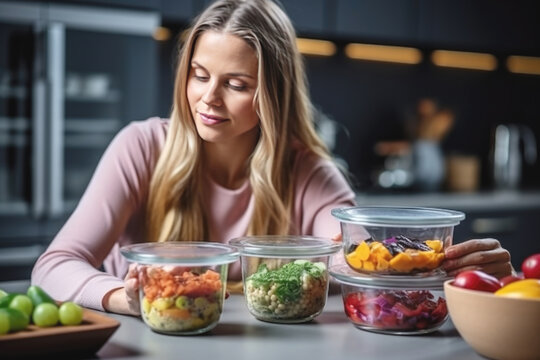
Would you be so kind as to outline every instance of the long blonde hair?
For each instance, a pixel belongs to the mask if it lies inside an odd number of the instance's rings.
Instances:
[[[202,185],[201,141],[192,118],[186,92],[190,64],[195,43],[204,31],[212,30],[234,35],[244,39],[254,50],[258,59],[258,85],[255,93],[254,105],[260,120],[260,136],[249,162],[249,179],[254,199],[254,210],[246,235],[287,234],[293,230],[289,221],[294,200],[292,170],[295,152],[299,147],[325,158],[329,158],[328,150],[317,134],[313,125],[312,105],[309,98],[303,62],[296,46],[296,35],[290,20],[280,7],[270,0],[219,0],[208,7],[195,21],[182,47],[176,73],[174,100],[167,137],[151,180],[148,205],[148,236],[150,241],[162,241],[177,240],[183,241],[206,240],[208,235],[207,221],[202,206]]]

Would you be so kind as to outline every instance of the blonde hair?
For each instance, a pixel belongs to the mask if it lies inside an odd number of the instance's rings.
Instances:
[[[220,0],[209,6],[195,21],[182,47],[176,73],[174,100],[167,137],[151,180],[148,205],[148,235],[150,241],[162,241],[177,240],[183,241],[206,240],[208,235],[207,222],[202,206],[202,185],[201,140],[194,124],[187,98],[186,89],[194,45],[203,32],[210,30],[235,35],[245,40],[254,50],[258,59],[258,85],[255,93],[254,104],[260,120],[260,136],[249,162],[249,179],[254,199],[254,210],[246,235],[287,234],[296,229],[291,229],[290,219],[294,196],[292,169],[296,151],[300,148],[325,158],[330,158],[327,148],[318,136],[313,125],[312,105],[309,98],[303,62],[296,46],[296,35],[290,20],[280,7],[270,0]]]

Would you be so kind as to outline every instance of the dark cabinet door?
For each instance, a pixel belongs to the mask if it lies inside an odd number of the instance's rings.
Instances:
[[[419,0],[419,40],[425,44],[478,51],[509,52],[515,52],[519,54],[540,54],[540,14],[538,1],[504,1],[482,0],[457,2],[453,1],[441,1]]]
[[[332,1],[324,0],[283,0],[282,3],[285,10],[292,22],[295,29],[299,35],[311,35],[316,36],[318,35],[324,37],[330,30],[333,12]]]
[[[197,10],[203,5],[201,0],[161,0],[160,10],[163,18],[164,22],[177,22],[185,24],[191,22],[192,18],[197,15]]]
[[[335,0],[335,14],[336,18],[335,27],[335,34],[344,37],[357,39],[361,41],[404,42],[416,41],[417,37],[418,21],[418,8],[417,1],[385,0],[365,0],[361,1],[353,0]]]

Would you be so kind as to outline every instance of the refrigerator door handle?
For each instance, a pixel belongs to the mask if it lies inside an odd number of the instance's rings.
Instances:
[[[46,191],[48,195],[47,208],[46,212],[49,218],[53,218],[61,216],[64,210],[63,194],[64,162],[64,83],[65,57],[65,27],[63,23],[54,22],[47,24],[46,36],[47,48],[46,55],[47,59],[46,63],[48,92],[48,113],[47,146],[48,151],[46,165],[47,163]]]
[[[45,100],[46,90],[45,81],[41,78],[37,78],[34,82],[33,86],[32,125],[33,129],[32,134],[32,191],[33,195],[32,202],[32,215],[36,218],[41,218],[46,214],[45,205],[47,201],[46,196],[45,185],[43,181],[46,177],[46,157],[45,114],[46,104]]]
[[[31,146],[32,160],[31,182],[32,190],[31,213],[34,218],[43,218],[46,214],[46,207],[47,199],[44,180],[47,178],[46,123],[46,114],[47,110],[46,99],[45,59],[43,55],[45,30],[42,22],[36,20],[34,29],[35,49],[34,48],[35,55],[33,65],[32,104],[32,110],[31,114],[32,120],[32,142]]]

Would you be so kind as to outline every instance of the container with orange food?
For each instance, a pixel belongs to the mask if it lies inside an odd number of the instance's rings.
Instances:
[[[402,207],[368,206],[366,207],[352,207],[333,209],[331,213],[340,221],[343,239],[343,250],[347,264],[357,272],[377,276],[399,275],[416,276],[428,276],[444,275],[441,265],[444,259],[444,249],[452,244],[454,227],[460,223],[465,217],[464,213],[452,210],[418,207]]]
[[[239,256],[236,248],[224,244],[200,242],[165,242],[161,243],[144,243],[125,246],[121,248],[121,253],[131,262],[138,263],[140,301],[142,318],[151,329],[157,332],[176,335],[188,335],[205,333],[213,328],[218,324],[222,311],[227,279],[228,264],[237,260]]]

